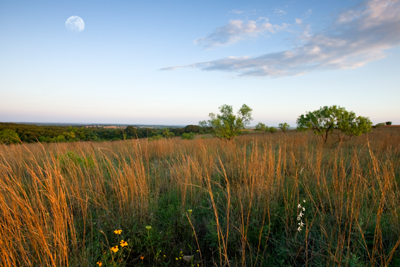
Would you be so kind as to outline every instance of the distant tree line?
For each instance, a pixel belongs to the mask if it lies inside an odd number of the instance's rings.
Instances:
[[[198,125],[188,125],[182,128],[142,128],[129,126],[124,129],[120,128],[112,128],[92,127],[88,128],[79,126],[44,126],[10,123],[0,123],[0,144],[7,144],[20,142],[20,141],[29,143],[36,142],[66,142],[89,141],[111,141],[131,139],[146,138],[150,140],[156,140],[164,138],[170,138],[179,136],[183,139],[194,139],[194,134],[200,134],[211,133],[213,136],[225,141],[231,141],[237,136],[245,133],[245,127],[249,124],[252,119],[252,109],[244,103],[235,116],[232,106],[226,105],[219,106],[220,114],[209,113],[209,120],[200,121]],[[325,106],[317,110],[303,114],[297,119],[297,131],[307,131],[312,130],[321,137],[325,144],[330,136],[334,137],[338,142],[345,141],[365,133],[371,132],[372,124],[368,117],[357,116],[353,111],[348,111],[344,108],[339,106],[334,105],[329,107]],[[277,129],[266,125],[260,122],[255,126],[255,131],[275,133]],[[285,134],[291,126],[287,123],[279,123],[279,129]],[[386,122],[386,125],[391,125],[391,122]],[[374,126],[377,127],[384,123]]]
[[[129,126],[125,129],[117,128],[90,127],[88,128],[80,126],[41,126],[28,124],[6,123],[0,123],[0,144],[5,143],[5,144],[16,143],[21,141],[26,143],[43,142],[51,143],[56,142],[98,141],[113,141],[130,139],[145,138],[159,139],[160,138],[170,138],[176,136],[181,137],[185,134],[193,133],[194,134],[202,134],[211,132],[211,128],[205,128],[195,125],[191,125],[181,128],[137,128],[133,126]]]

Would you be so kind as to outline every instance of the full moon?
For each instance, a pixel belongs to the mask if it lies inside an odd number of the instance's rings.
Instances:
[[[83,31],[85,27],[85,23],[84,23],[83,19],[78,16],[71,16],[66,20],[65,25],[68,30],[74,32],[79,32]]]

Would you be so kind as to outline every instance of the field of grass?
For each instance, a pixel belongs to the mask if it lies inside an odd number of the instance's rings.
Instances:
[[[249,134],[238,137],[235,142],[225,143],[213,138],[189,140],[135,140],[111,142],[4,145],[0,146],[0,266],[296,266],[400,266],[400,128],[381,128],[343,144],[329,144],[323,147],[319,138],[312,133]],[[305,224],[299,231],[300,221]]]

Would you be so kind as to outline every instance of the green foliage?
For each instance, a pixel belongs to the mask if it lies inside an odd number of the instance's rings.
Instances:
[[[136,128],[132,126],[127,126],[127,128],[125,128],[124,133],[125,133],[127,138],[130,139],[135,138],[133,139],[139,138],[140,134]]]
[[[269,127],[264,124],[260,122],[255,126],[255,127],[254,131],[259,132],[260,132],[267,131],[265,130]]]
[[[195,135],[195,133],[183,133],[182,135],[182,139],[189,140],[190,140],[194,139]]]
[[[274,127],[270,127],[269,130],[270,133],[272,134],[277,132],[277,129]]]
[[[127,126],[125,129],[119,128],[105,128],[102,126],[89,127],[67,126],[56,126],[36,125],[9,123],[0,123],[0,132],[4,130],[11,130],[18,134],[20,141],[27,143],[41,142],[52,143],[68,142],[91,141],[103,141],[112,140],[112,141],[143,138],[149,138],[149,140],[156,140],[160,139],[159,135],[166,138],[171,138],[175,136],[182,136],[183,133],[211,133],[211,127],[200,127],[197,125],[188,125],[182,128],[147,128],[131,126]]]
[[[0,144],[7,144],[18,143],[19,141],[19,135],[14,131],[9,129],[5,129],[5,130],[0,131]]]
[[[64,168],[67,166],[67,162],[69,162],[69,161],[76,165],[83,167],[94,167],[94,161],[92,157],[90,156],[86,157],[82,157],[73,151],[67,151],[66,154],[60,155],[59,159],[60,165],[63,169]]]
[[[279,128],[280,128],[282,132],[287,133],[285,132],[289,129],[290,125],[289,124],[285,122],[286,123],[281,123],[279,124]]]
[[[229,141],[233,139],[240,134],[241,130],[245,128],[245,126],[249,124],[252,119],[251,115],[252,109],[246,105],[244,103],[236,115],[233,114],[233,110],[232,106],[226,105],[222,105],[219,109],[221,114],[215,115],[217,114],[211,113],[209,115],[210,119],[207,121],[200,121],[199,125],[203,127],[212,127],[212,132],[214,136],[222,140]]]
[[[159,140],[163,139],[163,136],[161,135],[156,135],[151,137],[150,138],[149,136],[148,141]]]
[[[342,107],[334,105],[330,107],[326,106],[322,107],[318,110],[301,115],[297,120],[297,130],[302,131],[313,130],[315,134],[317,134],[321,136],[324,143],[326,143],[329,135],[334,135],[338,141],[346,141],[350,139],[354,136],[358,136],[363,133],[367,133],[371,131],[372,123],[369,118],[360,116],[356,117],[355,113],[351,111],[347,111]]]
[[[162,131],[163,136],[166,138],[171,138],[175,136],[176,135],[172,132],[170,132],[168,128],[164,128]]]
[[[391,121],[387,121],[386,124],[387,125],[392,125],[392,122]]]

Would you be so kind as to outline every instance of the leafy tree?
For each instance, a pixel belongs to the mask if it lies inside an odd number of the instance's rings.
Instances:
[[[272,134],[277,132],[277,129],[274,127],[269,127],[269,132]]]
[[[191,133],[183,133],[182,135],[182,139],[190,140],[194,139],[195,133],[189,132]]]
[[[318,110],[301,115],[297,120],[297,130],[302,131],[313,130],[317,134],[321,136],[324,143],[327,142],[329,135],[334,135],[338,141],[346,141],[350,139],[354,136],[358,136],[363,133],[367,133],[371,131],[372,123],[367,117],[356,117],[356,113],[347,111],[342,107],[334,105],[330,107],[326,106],[322,107]]]
[[[207,121],[200,121],[199,125],[203,127],[212,127],[212,132],[214,136],[222,140],[229,141],[233,139],[240,134],[241,129],[244,129],[246,125],[248,125],[252,119],[251,116],[252,109],[246,105],[244,103],[239,110],[237,115],[234,115],[232,106],[226,105],[219,107],[221,114],[216,115],[213,113],[209,114],[210,119]]]
[[[282,132],[287,133],[285,132],[289,129],[290,125],[289,124],[285,122],[286,123],[281,123],[280,122],[279,127],[282,131]]]
[[[172,132],[170,132],[168,128],[164,128],[162,131],[163,136],[167,138],[171,138],[175,136],[176,135]]]
[[[68,141],[66,140],[64,135],[60,135],[54,138],[54,142],[64,142]]]
[[[67,140],[73,142],[71,141],[75,141],[76,136],[74,131],[67,131],[69,132],[64,132],[63,135]]]
[[[7,144],[18,143],[19,141],[19,135],[13,130],[9,129],[5,129],[5,130],[0,131],[0,144]]]
[[[260,122],[255,126],[255,127],[254,131],[259,132],[266,131],[267,127],[266,125]]]
[[[126,133],[127,138],[137,138],[137,132],[136,128],[135,128],[132,126],[127,126],[124,131],[125,135]]]
[[[387,125],[392,125],[392,122],[391,121],[387,121],[386,124]]]
[[[201,127],[197,125],[186,125],[184,129],[186,133],[191,133],[189,132],[195,133],[199,133],[201,129]]]

